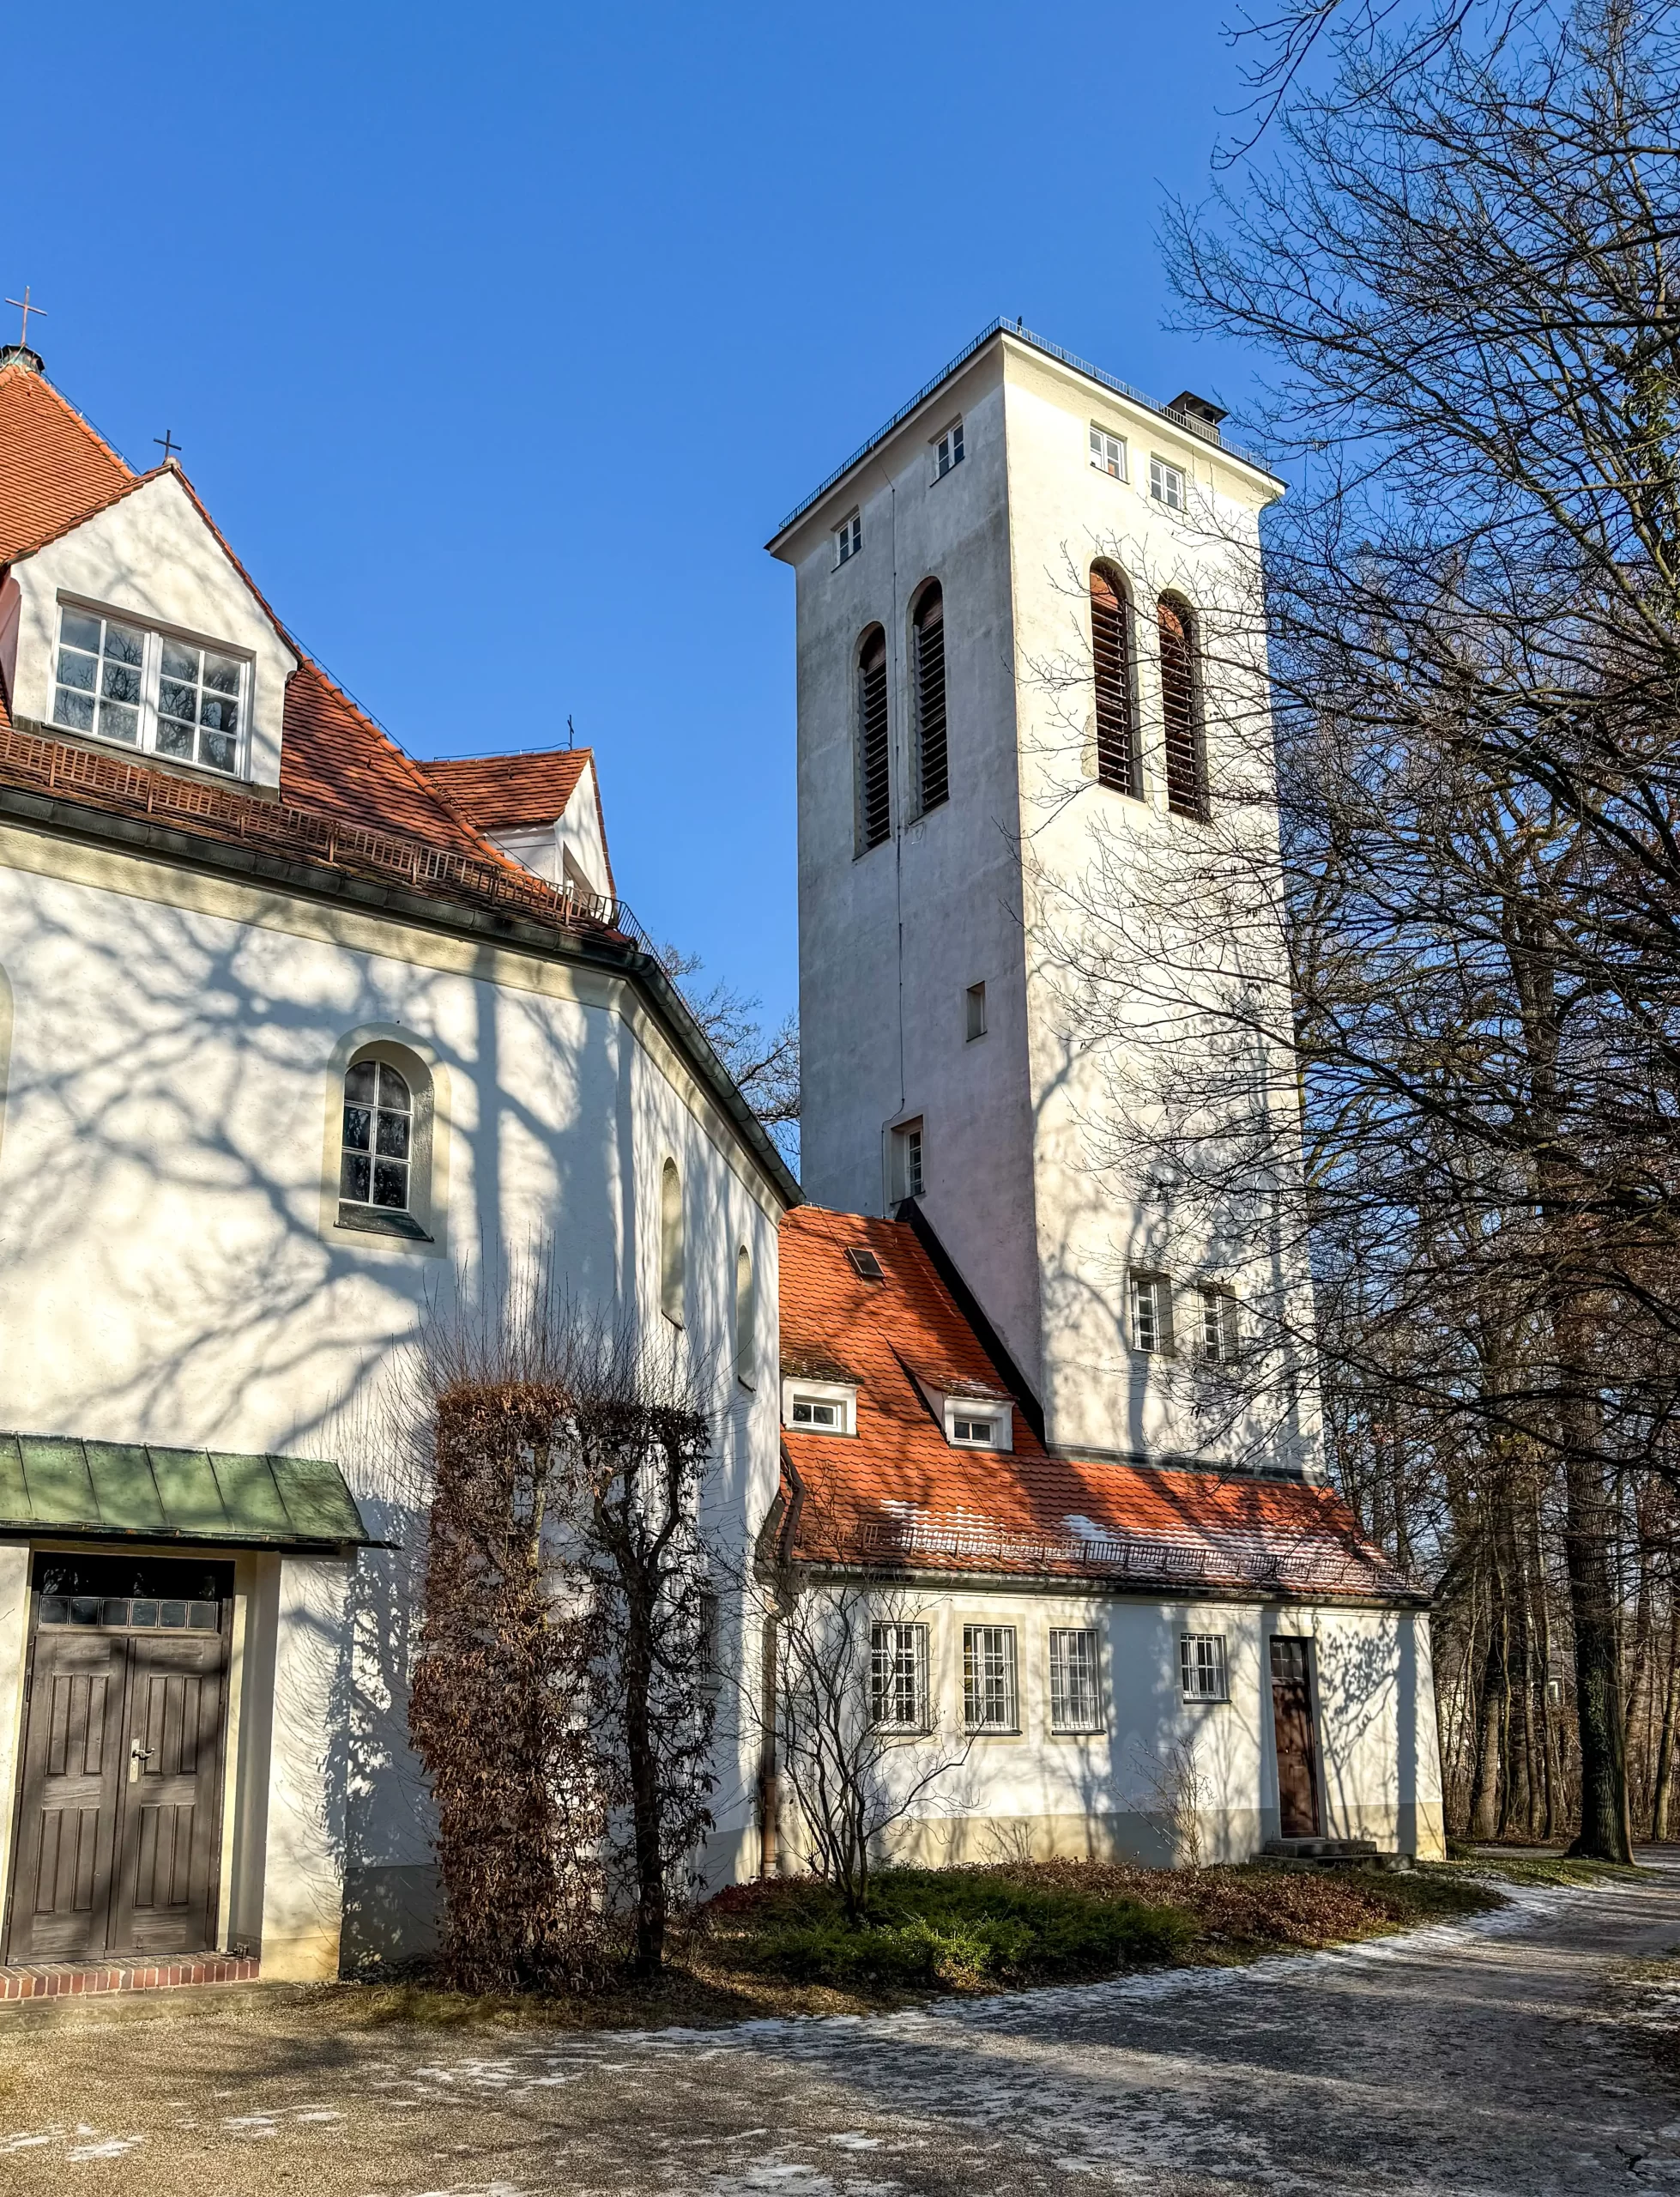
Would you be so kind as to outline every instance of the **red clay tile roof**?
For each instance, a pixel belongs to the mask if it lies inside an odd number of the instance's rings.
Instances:
[[[1328,1487],[1236,1474],[1071,1459],[1048,1454],[1015,1409],[1012,1454],[952,1450],[911,1377],[973,1382],[981,1392],[1000,1389],[1000,1377],[908,1225],[802,1206],[785,1214],[780,1227],[782,1350],[789,1370],[819,1363],[846,1368],[857,1384],[855,1437],[783,1429],[785,1452],[805,1489],[796,1552],[805,1561],[1116,1585],[1132,1580],[1142,1589],[1248,1589],[1389,1601],[1418,1594],[1362,1535],[1353,1515]],[[879,1258],[884,1280],[861,1280],[843,1254],[849,1244],[867,1245]]]
[[[0,564],[44,544],[137,485],[140,478],[45,378],[19,361],[0,367]]]
[[[490,831],[554,823],[563,814],[593,753],[588,748],[453,759],[427,759],[420,766],[484,829]]]

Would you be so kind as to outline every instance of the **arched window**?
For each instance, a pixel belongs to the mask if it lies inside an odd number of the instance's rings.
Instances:
[[[735,1341],[738,1378],[742,1385],[750,1389],[755,1385],[755,1328],[756,1310],[752,1262],[749,1250],[744,1245],[738,1249],[735,1274]]]
[[[1162,596],[1157,607],[1165,755],[1169,808],[1173,813],[1197,818],[1205,818],[1207,806],[1199,705],[1194,620],[1187,606],[1175,598]]]
[[[916,599],[913,616],[917,810],[922,814],[944,803],[948,798],[946,655],[944,637],[942,592],[938,582],[929,582]]]
[[[350,1064],[344,1080],[338,1216],[340,1225],[410,1235],[426,1233],[415,1213],[415,1095],[409,1079],[387,1058],[360,1057]]]
[[[1141,790],[1135,753],[1130,637],[1130,605],[1123,579],[1111,569],[1095,564],[1089,573],[1095,694],[1097,778],[1101,784],[1134,796]]]
[[[865,852],[886,840],[891,833],[887,661],[886,638],[878,625],[865,633],[859,646],[857,673],[857,851]]]
[[[660,1291],[662,1311],[677,1327],[684,1326],[685,1271],[684,1225],[681,1183],[675,1160],[667,1158],[662,1173],[660,1211]]]

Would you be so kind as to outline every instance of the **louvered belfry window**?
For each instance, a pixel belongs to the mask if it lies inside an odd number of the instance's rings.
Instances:
[[[1172,813],[1201,819],[1206,813],[1206,803],[1197,709],[1193,623],[1187,607],[1164,596],[1157,605],[1168,803]]]
[[[1134,796],[1139,790],[1134,762],[1128,607],[1117,581],[1100,566],[1091,567],[1090,584],[1095,693],[1097,778],[1102,784]]]
[[[916,709],[918,810],[922,813],[943,804],[948,798],[946,689],[942,593],[937,583],[930,583],[918,598],[914,615]]]
[[[878,626],[866,634],[860,649],[858,668],[858,751],[859,852],[864,852],[885,841],[891,834],[891,813],[886,640],[884,632]]]

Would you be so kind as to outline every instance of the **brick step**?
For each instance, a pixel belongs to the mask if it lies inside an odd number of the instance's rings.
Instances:
[[[0,1966],[0,2004],[118,1992],[129,1993],[201,1985],[254,1982],[260,1978],[260,1961],[257,1957],[208,1952],[168,1960],[142,1959],[33,1963]]]

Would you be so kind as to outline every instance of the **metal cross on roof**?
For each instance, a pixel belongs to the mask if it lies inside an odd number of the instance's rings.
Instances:
[[[178,451],[182,446],[173,442],[172,431],[166,428],[165,438],[153,438],[154,444],[164,450],[164,463],[168,463],[175,452]]]
[[[30,286],[26,283],[23,299],[7,298],[4,302],[21,310],[22,319],[21,342],[23,348],[27,348],[27,322],[32,312],[39,317],[47,317],[45,309],[33,306],[31,301]]]

